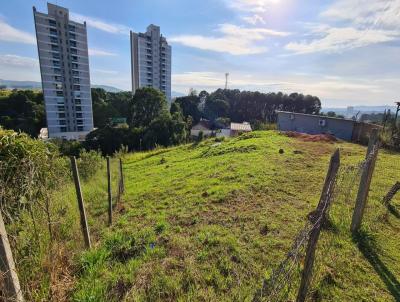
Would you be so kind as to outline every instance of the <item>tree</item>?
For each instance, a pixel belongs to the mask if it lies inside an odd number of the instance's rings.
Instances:
[[[182,115],[187,119],[190,115],[193,120],[194,124],[198,122],[202,116],[202,115],[198,107],[200,103],[200,99],[198,96],[192,95],[193,96],[188,96],[180,97],[176,98],[174,102],[175,102],[179,105],[182,110]]]
[[[129,122],[131,127],[145,127],[149,126],[152,121],[156,118],[164,111],[166,111],[167,106],[167,102],[164,94],[160,91],[153,88],[145,87],[137,89],[135,94],[132,100],[130,111],[131,113],[131,117]]]

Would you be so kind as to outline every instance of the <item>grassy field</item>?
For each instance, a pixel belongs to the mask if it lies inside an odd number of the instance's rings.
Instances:
[[[270,131],[258,132],[221,142],[210,140],[200,143],[125,156],[126,192],[122,206],[118,207],[118,218],[112,228],[103,229],[93,250],[84,253],[79,260],[79,273],[74,287],[73,300],[78,301],[238,301],[250,300],[256,289],[260,287],[263,276],[283,259],[296,233],[303,227],[307,214],[314,209],[317,203],[331,153],[338,147],[341,151],[343,165],[355,163],[364,158],[365,148],[354,144],[340,143],[305,142]],[[333,227],[323,232],[317,251],[316,273],[312,286],[314,300],[333,301],[400,301],[400,236],[400,220],[395,210],[388,214],[380,200],[400,176],[400,156],[383,150],[379,158],[361,234],[356,239],[352,238],[349,229],[353,202],[338,201],[332,206],[331,214]],[[394,204],[400,205],[398,196]],[[282,147],[284,154],[278,152]]]
[[[342,143],[307,142],[282,135],[275,131],[262,131],[219,142],[214,139],[172,148],[124,155],[124,168],[126,190],[122,203],[115,208],[115,224],[109,229],[106,224],[107,200],[104,168],[94,178],[82,183],[94,245],[94,249],[82,253],[82,241],[78,223],[78,213],[73,188],[69,186],[57,193],[55,212],[62,212],[56,250],[57,266],[52,265],[52,259],[45,261],[51,272],[47,287],[38,287],[37,295],[31,295],[31,300],[40,300],[41,292],[52,293],[53,299],[79,301],[250,301],[266,275],[283,259],[297,233],[304,225],[308,213],[316,208],[331,153],[340,147],[343,165],[355,164],[365,157],[365,148],[356,144]],[[393,210],[389,213],[380,201],[393,184],[400,179],[400,154],[382,150],[379,156],[361,232],[357,238],[352,238],[349,229],[354,201],[336,200],[331,209],[331,227],[323,231],[318,245],[311,297],[316,301],[400,301],[400,195],[395,196]],[[22,281],[24,285],[32,279],[32,273],[27,266],[21,266]]]

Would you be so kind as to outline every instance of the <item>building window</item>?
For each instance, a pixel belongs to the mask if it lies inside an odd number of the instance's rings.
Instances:
[[[84,131],[84,130],[83,126],[78,126],[77,129],[77,131]]]
[[[70,41],[70,46],[73,47],[77,47],[77,43],[74,41]]]
[[[67,128],[65,127],[60,127],[60,131],[63,132],[67,132]]]
[[[58,39],[54,37],[51,36],[50,38],[50,42],[53,43],[58,43]]]
[[[79,119],[78,121],[77,119],[77,125],[83,125],[83,120]]]
[[[83,111],[82,110],[81,106],[76,106],[76,108],[75,108],[77,112],[79,111]]]
[[[49,31],[51,35],[56,35],[57,37],[57,30],[52,28],[50,28]]]
[[[75,103],[76,105],[80,105],[81,103],[81,99],[75,99]]]
[[[65,110],[64,106],[58,106],[58,111],[65,111]]]
[[[71,39],[76,40],[76,35],[71,33],[69,36]]]
[[[54,67],[60,67],[60,62],[58,61],[52,61]]]
[[[74,85],[74,90],[76,91],[80,91],[80,85]]]
[[[55,28],[56,24],[56,21],[54,20],[49,19],[48,21],[50,26],[54,26]]]
[[[53,68],[54,73],[59,74],[61,74],[61,69],[59,68]]]
[[[71,65],[73,69],[78,69],[78,64],[74,63],[71,64]]]
[[[65,113],[58,113],[58,117],[61,118],[65,118]]]
[[[59,51],[59,49],[58,45],[51,45],[51,49],[54,51]]]
[[[71,54],[77,54],[77,49],[71,49]]]
[[[66,125],[66,121],[64,120],[59,120],[59,125]]]
[[[63,96],[63,91],[57,90],[56,93],[57,96]]]
[[[74,25],[69,25],[69,31],[75,32],[76,29]]]
[[[58,89],[60,89],[61,91],[62,87],[62,84],[57,84],[59,83],[55,84],[55,88]]]
[[[73,70],[72,73],[72,75],[77,76],[79,76],[79,71]]]
[[[82,113],[76,113],[76,117],[78,118],[82,118]]]
[[[78,57],[74,55],[72,56],[71,57],[72,61],[77,62],[78,61]]]

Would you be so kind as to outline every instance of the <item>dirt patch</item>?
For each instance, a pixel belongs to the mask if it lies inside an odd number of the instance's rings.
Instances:
[[[294,137],[306,142],[337,142],[338,140],[336,137],[330,134],[318,134],[314,135],[303,133],[291,131],[288,131],[283,133],[285,135],[289,137]]]

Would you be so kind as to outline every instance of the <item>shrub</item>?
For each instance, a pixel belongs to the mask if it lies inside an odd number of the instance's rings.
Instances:
[[[89,179],[90,177],[94,175],[101,166],[102,164],[102,159],[103,159],[100,153],[96,151],[93,150],[87,151],[82,150],[79,155],[79,159],[77,161],[80,176],[85,180]]]
[[[17,133],[11,130],[4,130],[0,127],[0,189],[0,205],[3,212],[7,214],[8,218],[18,214],[19,209],[25,208],[33,203],[47,200],[46,194],[64,180],[68,172],[66,160],[61,158],[55,145],[35,139],[31,139],[28,135],[21,133]]]

